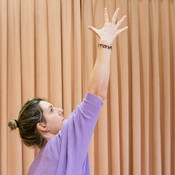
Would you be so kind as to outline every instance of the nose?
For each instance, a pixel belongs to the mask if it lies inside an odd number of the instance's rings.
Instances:
[[[55,108],[58,110],[59,115],[61,115],[63,113],[63,109],[59,108]]]
[[[63,113],[63,109],[59,108],[58,107],[59,112]]]

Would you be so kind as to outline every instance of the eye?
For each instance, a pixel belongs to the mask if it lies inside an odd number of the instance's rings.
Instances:
[[[53,112],[53,109],[52,106],[50,111]]]

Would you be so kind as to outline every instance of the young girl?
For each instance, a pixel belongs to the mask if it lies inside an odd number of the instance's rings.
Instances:
[[[28,175],[90,175],[88,152],[89,145],[102,105],[107,93],[110,69],[110,57],[112,48],[111,44],[118,34],[127,29],[127,27],[120,29],[118,29],[120,25],[126,17],[125,16],[115,24],[119,9],[116,10],[112,18],[112,22],[109,22],[107,8],[105,8],[104,13],[105,19],[105,23],[102,29],[97,29],[90,26],[89,29],[96,33],[100,39],[98,46],[98,52],[96,62],[90,77],[88,87],[88,91],[81,104],[77,106],[67,120],[64,121],[63,110],[55,107],[50,103],[39,98],[33,99],[25,103],[20,112],[17,120],[11,120],[8,125],[12,130],[18,127],[21,138],[25,145],[32,147],[39,147],[40,151],[34,160],[29,170]]]

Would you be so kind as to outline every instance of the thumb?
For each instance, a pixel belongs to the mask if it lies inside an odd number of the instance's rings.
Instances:
[[[90,26],[88,26],[88,29],[92,31],[100,38],[99,31],[99,30],[94,27]]]

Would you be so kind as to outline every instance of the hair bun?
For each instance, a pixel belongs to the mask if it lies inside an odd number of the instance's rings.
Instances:
[[[18,121],[16,120],[10,120],[8,124],[8,126],[9,126],[11,130],[15,130],[18,126]]]

